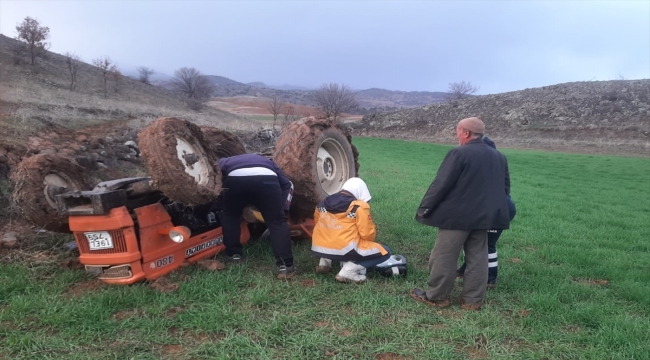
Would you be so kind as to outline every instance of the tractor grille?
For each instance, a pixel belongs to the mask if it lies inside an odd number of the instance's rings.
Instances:
[[[129,278],[132,276],[132,272],[130,270],[130,265],[123,265],[121,266],[115,266],[103,269],[103,274],[99,276],[100,279],[105,278],[103,279],[125,278]]]
[[[113,240],[114,247],[110,249],[90,250],[88,242],[83,232],[76,232],[75,235],[77,242],[79,246],[79,250],[81,254],[109,254],[122,253],[127,252],[127,247],[125,238],[121,230],[113,230],[108,232]]]
[[[109,279],[130,278],[132,275],[132,273],[129,265],[122,265],[109,267],[99,266],[90,266],[86,265],[86,271],[90,274],[96,276],[100,279]]]

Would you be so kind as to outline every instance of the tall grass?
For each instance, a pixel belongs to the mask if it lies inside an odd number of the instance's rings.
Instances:
[[[511,229],[503,233],[499,245],[500,278],[497,288],[488,292],[483,311],[465,312],[457,306],[438,310],[414,301],[407,295],[410,288],[427,286],[426,260],[434,242],[435,229],[417,224],[413,219],[416,208],[449,147],[412,142],[362,138],[353,140],[360,151],[361,175],[368,183],[373,196],[372,211],[379,230],[378,240],[409,259],[409,277],[389,279],[372,275],[364,286],[338,284],[332,275],[315,275],[316,260],[309,256],[309,244],[305,242],[294,245],[297,263],[304,271],[296,279],[284,282],[273,279],[273,262],[269,244],[257,241],[246,248],[248,262],[214,273],[194,267],[185,268],[170,277],[181,284],[179,292],[162,294],[149,289],[146,284],[120,287],[96,286],[81,270],[61,269],[56,261],[0,262],[0,358],[22,359],[43,358],[88,359],[92,358],[183,359],[243,358],[272,359],[428,359],[437,358],[460,359],[503,358],[542,359],[645,359],[650,352],[650,244],[650,203],[647,198],[650,170],[649,159],[505,150],[511,170],[513,198],[519,210]]]

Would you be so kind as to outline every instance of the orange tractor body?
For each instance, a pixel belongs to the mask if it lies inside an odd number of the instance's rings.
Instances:
[[[69,225],[77,243],[80,255],[79,260],[85,267],[88,272],[96,275],[106,283],[117,284],[129,284],[142,280],[153,280],[178,268],[215,255],[224,250],[223,237],[221,227],[193,236],[178,243],[170,239],[169,232],[174,226],[170,216],[161,204],[157,203],[133,210],[139,225],[137,230],[128,209],[124,206],[112,209],[105,215],[70,216]],[[242,222],[241,241],[246,244],[250,236],[246,222]]]
[[[60,211],[68,215],[69,228],[73,233],[79,252],[79,260],[89,274],[93,274],[106,283],[124,285],[144,280],[154,280],[176,269],[216,255],[224,250],[222,229],[217,216],[214,212],[166,202],[166,198],[155,191],[148,192],[147,187],[138,186],[148,178],[134,178],[117,180],[100,184],[92,191],[78,191],[57,195],[57,202]],[[292,237],[311,237],[314,224],[312,219],[305,219],[298,223],[289,224]],[[246,244],[251,236],[247,222],[242,220],[240,243]],[[183,236],[178,243],[171,234],[175,229]]]

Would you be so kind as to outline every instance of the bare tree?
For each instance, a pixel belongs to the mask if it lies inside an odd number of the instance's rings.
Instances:
[[[77,74],[80,62],[79,56],[74,53],[67,52],[65,55],[65,59],[70,75],[70,91],[75,91],[77,83]]]
[[[340,85],[336,83],[330,83],[328,84],[324,84],[317,90],[313,93],[313,99],[316,103],[326,118],[336,121],[338,120],[339,116],[345,112],[352,110],[358,107],[356,95],[348,85]]]
[[[151,85],[150,80],[150,76],[156,72],[152,69],[144,66],[141,66],[137,68],[137,70],[139,74],[138,80],[143,83],[146,84]]]
[[[458,82],[449,83],[449,89],[448,93],[450,98],[457,100],[465,98],[479,90],[480,87],[474,85],[469,82],[463,81]]]
[[[184,67],[175,71],[175,76],[172,80],[172,84],[175,89],[176,90],[184,94],[188,99],[201,101],[206,100],[212,95],[214,89],[207,77],[198,70],[194,68],[188,68]]]
[[[113,69],[114,65],[113,61],[107,56],[102,57],[104,58],[98,58],[93,60],[92,63],[102,71],[102,75],[104,94],[105,98],[107,98],[107,81],[109,76]]]
[[[294,106],[290,104],[286,104],[284,111],[285,126],[290,122],[298,120],[300,117],[300,115]]]
[[[122,74],[120,70],[118,69],[116,64],[113,64],[109,70],[109,76],[114,83],[114,92],[117,93],[119,89],[118,86],[122,79]]]
[[[27,43],[30,53],[32,66],[35,62],[35,58],[41,55],[44,51],[48,49],[50,44],[45,41],[49,35],[49,27],[45,27],[40,25],[39,21],[30,17],[26,17],[23,21],[16,26],[16,30],[18,34],[14,39]]]
[[[283,102],[281,102],[277,95],[278,94],[273,94],[271,98],[268,102],[267,105],[267,109],[273,116],[273,129],[275,129],[275,125],[277,120],[278,115],[282,113],[284,111],[285,105]]]

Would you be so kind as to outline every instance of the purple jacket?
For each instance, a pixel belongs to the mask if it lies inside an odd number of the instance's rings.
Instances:
[[[293,185],[289,179],[273,161],[258,154],[243,154],[230,157],[222,158],[218,160],[218,164],[222,172],[223,181],[225,181],[229,173],[238,169],[256,167],[261,167],[269,169],[276,173],[281,190],[283,195],[283,199],[286,199],[285,206],[285,210],[288,211],[291,201]]]

